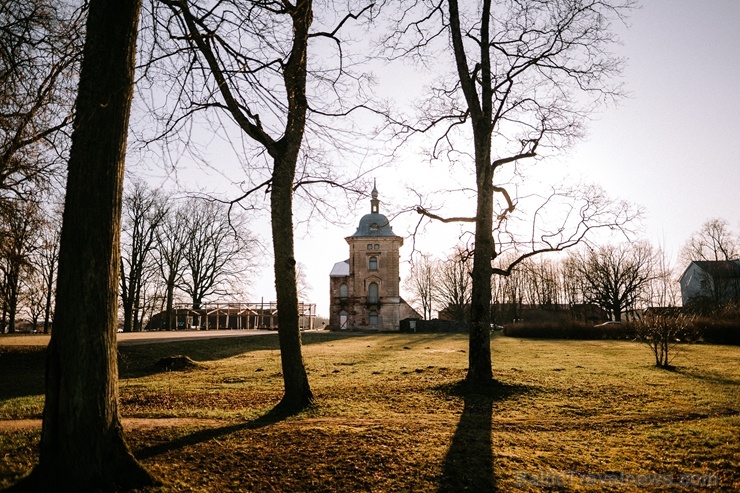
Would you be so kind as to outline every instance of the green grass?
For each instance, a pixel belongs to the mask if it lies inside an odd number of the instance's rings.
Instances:
[[[697,345],[681,346],[672,371],[655,369],[647,347],[628,341],[553,341],[496,337],[491,345],[496,385],[490,389],[471,389],[461,384],[467,365],[467,338],[459,334],[383,334],[365,335],[305,333],[304,355],[317,405],[302,414],[278,421],[260,420],[282,397],[282,379],[275,335],[120,347],[120,397],[130,446],[145,465],[162,478],[166,485],[148,492],[211,491],[410,491],[696,491],[708,481],[711,491],[740,491],[740,347]],[[39,418],[42,406],[43,348],[0,348],[0,370],[4,376],[0,392],[0,419]],[[35,428],[0,432],[0,487],[11,484],[31,467],[39,434]],[[171,355],[186,355],[198,364],[188,371],[168,372],[157,370],[156,361]],[[667,485],[668,478],[690,486]]]

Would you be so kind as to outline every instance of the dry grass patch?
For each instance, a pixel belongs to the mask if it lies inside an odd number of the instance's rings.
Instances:
[[[497,337],[492,344],[496,385],[490,388],[471,388],[462,384],[467,364],[467,338],[458,334],[386,334],[364,335],[306,333],[304,354],[317,406],[293,417],[270,416],[269,411],[281,398],[282,380],[276,336],[266,336],[121,347],[121,399],[123,416],[138,419],[128,424],[127,437],[137,456],[166,483],[147,493],[233,491],[375,491],[697,491],[696,486],[710,486],[712,491],[740,491],[740,348],[725,346],[685,346],[675,362],[676,372],[654,369],[648,350],[637,343],[621,341],[542,341]],[[38,430],[3,431],[0,440],[0,486],[11,484],[32,464]],[[27,391],[17,384],[0,392],[0,419],[38,418],[43,398],[31,377]],[[188,371],[164,371],[153,367],[158,360],[171,355],[185,355],[195,363]],[[23,349],[24,369],[43,372],[43,357],[39,366],[28,362],[39,354]],[[0,352],[0,371],[9,374],[3,360]]]

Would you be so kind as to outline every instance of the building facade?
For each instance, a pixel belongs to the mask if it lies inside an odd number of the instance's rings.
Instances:
[[[403,244],[403,238],[394,234],[386,216],[380,213],[377,188],[372,189],[370,213],[363,216],[354,234],[345,238],[349,246],[349,259],[335,263],[330,275],[330,313],[329,328],[333,330],[399,330],[400,320],[407,318],[422,318],[400,296],[400,274],[399,270],[400,248]]]

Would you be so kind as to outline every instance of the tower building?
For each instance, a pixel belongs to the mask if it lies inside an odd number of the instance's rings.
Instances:
[[[394,234],[387,217],[379,212],[378,189],[374,186],[371,194],[370,213],[362,217],[354,234],[345,238],[349,246],[349,259],[334,264],[330,276],[330,313],[329,328],[336,330],[399,330],[400,320],[407,318],[421,318],[400,296],[400,278],[399,274],[400,248],[403,244],[403,238]]]

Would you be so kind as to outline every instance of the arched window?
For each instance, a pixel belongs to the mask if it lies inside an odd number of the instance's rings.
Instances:
[[[378,270],[378,258],[373,256],[374,257],[370,257],[369,262],[369,270]]]
[[[369,284],[368,289],[368,302],[371,303],[378,303],[379,301],[378,288],[378,284],[374,282],[373,282]]]
[[[340,312],[339,319],[340,330],[347,330],[348,326],[348,313],[344,310]]]
[[[372,326],[377,326],[379,322],[379,317],[377,312],[372,310],[369,314],[369,325]]]
[[[348,288],[347,284],[342,284],[340,285],[339,290],[339,295],[340,299],[344,299],[348,298]]]

